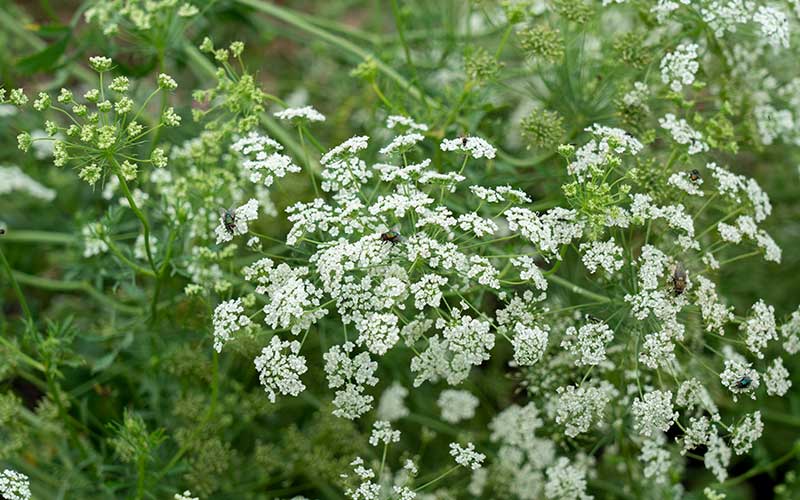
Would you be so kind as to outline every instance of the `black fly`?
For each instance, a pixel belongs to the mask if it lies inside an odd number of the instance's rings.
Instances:
[[[401,238],[402,238],[400,234],[397,230],[392,229],[384,233],[382,233],[380,237],[382,242],[388,242],[394,244],[400,242]]]
[[[236,227],[236,216],[235,212],[227,209],[223,209],[221,217],[222,218],[222,222],[226,230],[229,234],[233,235]]]
[[[681,263],[677,263],[673,271],[672,278],[673,292],[675,296],[679,296],[685,291],[687,283],[687,275],[685,269]]]

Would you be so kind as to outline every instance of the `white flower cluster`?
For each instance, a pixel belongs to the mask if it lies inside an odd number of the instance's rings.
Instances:
[[[567,167],[567,171],[570,175],[574,175],[580,182],[588,178],[604,177],[608,169],[612,167],[624,153],[636,156],[643,148],[642,143],[621,129],[594,124],[584,130],[591,133],[594,138],[575,151],[575,158]]]
[[[723,482],[727,477],[727,467],[730,463],[731,451],[724,439],[715,432],[712,432],[708,439],[706,452],[704,456],[704,466],[713,473],[719,482]]]
[[[774,7],[771,6],[761,5],[753,17],[753,21],[760,25],[762,33],[769,44],[775,48],[789,48],[789,36],[790,32],[789,27],[788,18],[785,13]]]
[[[231,149],[247,158],[242,163],[242,168],[249,173],[249,180],[254,183],[262,183],[266,186],[271,186],[275,179],[279,179],[290,173],[300,172],[301,168],[295,164],[289,156],[279,153],[283,148],[280,144],[268,137],[260,135],[254,132],[232,144]]]
[[[510,262],[511,264],[520,270],[520,280],[531,281],[536,288],[543,291],[548,289],[548,283],[543,273],[537,264],[534,258],[529,256],[513,257]]]
[[[373,470],[364,466],[364,462],[361,457],[357,457],[350,465],[352,466],[356,475],[360,481],[358,488],[354,490],[349,488],[344,493],[353,500],[378,500],[381,490],[381,486],[371,480],[376,476]]]
[[[446,378],[447,382],[452,385],[456,385],[466,379],[473,365],[479,365],[490,358],[489,352],[495,345],[495,336],[490,330],[490,323],[464,315],[459,316],[458,311],[453,311],[455,317],[451,322],[447,322],[442,319],[436,320],[436,328],[442,330],[442,339],[438,334],[428,338],[428,349],[413,358],[411,364],[411,372],[419,372],[414,382],[415,388],[426,381],[435,382],[442,378]]]
[[[475,415],[475,411],[479,403],[479,399],[467,391],[461,390],[445,389],[440,394],[437,403],[441,410],[441,416],[444,421],[455,424],[461,421],[470,419]]]
[[[259,204],[258,200],[251,198],[248,202],[241,206],[236,208],[233,212],[225,212],[219,216],[219,225],[215,228],[216,240],[217,244],[230,241],[236,236],[245,234],[249,231],[248,222],[258,219],[258,214]]]
[[[251,325],[251,321],[249,317],[244,314],[244,308],[242,304],[242,298],[221,302],[215,309],[213,315],[213,332],[214,340],[213,347],[217,352],[221,352],[223,346],[232,338],[233,334],[241,329]]]
[[[561,347],[565,349],[575,357],[575,362],[578,366],[597,365],[606,360],[606,346],[614,337],[614,332],[605,323],[599,322],[590,322],[583,325],[578,329],[571,326],[566,330],[564,338],[561,343]]]
[[[557,388],[558,398],[555,409],[555,419],[557,423],[565,426],[565,434],[570,437],[574,437],[589,430],[591,426],[603,426],[607,424],[602,418],[607,405],[619,392],[608,382],[602,381],[599,387],[579,386],[569,385],[571,386]]]
[[[518,232],[535,246],[546,256],[553,256],[560,260],[558,252],[562,245],[567,245],[582,235],[585,223],[579,218],[576,211],[557,207],[542,213],[538,213],[522,207],[512,207],[506,211],[509,230]]]
[[[784,109],[780,110],[769,104],[759,104],[754,110],[754,115],[761,141],[765,145],[772,145],[778,138],[791,138],[795,133],[795,119],[790,110]]]
[[[644,465],[643,473],[645,478],[652,479],[657,484],[666,484],[668,480],[668,475],[669,469],[672,464],[670,458],[671,456],[670,451],[663,446],[665,440],[662,435],[657,435],[657,437],[652,439],[645,439],[641,452],[639,459]]]
[[[625,295],[625,301],[631,304],[634,317],[640,321],[652,317],[662,329],[646,334],[638,359],[647,366],[654,369],[663,366],[667,366],[675,360],[674,348],[676,343],[684,339],[685,326],[678,321],[678,313],[686,304],[685,291],[691,289],[691,283],[686,275],[686,285],[683,293],[675,294],[674,283],[670,290],[666,285],[666,273],[669,263],[668,257],[652,245],[645,245],[642,249],[642,254],[638,260],[639,270],[639,293]],[[672,272],[677,268],[677,263]]]
[[[478,137],[469,136],[453,139],[445,139],[441,142],[440,147],[442,151],[461,151],[466,153],[475,159],[485,158],[492,159],[496,156],[496,149],[483,139]]]
[[[296,341],[283,341],[275,334],[271,339],[269,344],[263,348],[261,354],[253,360],[256,368],[259,373],[259,378],[271,402],[276,402],[276,392],[285,395],[296,396],[306,389],[299,377],[307,371],[306,360],[304,356],[299,355],[301,344]]]
[[[424,124],[420,124],[408,117],[400,115],[391,115],[387,117],[386,124],[387,128],[392,129],[397,128],[407,130],[414,130],[423,132],[427,131],[429,127]]]
[[[437,274],[430,273],[423,275],[417,282],[410,284],[410,291],[414,298],[415,307],[421,311],[426,307],[434,308],[439,307],[442,297],[442,289],[448,282],[448,278]]]
[[[344,344],[331,347],[328,352],[323,355],[329,387],[337,389],[333,403],[336,408],[333,413],[337,416],[353,420],[359,417],[371,409],[373,397],[364,393],[366,386],[375,386],[379,381],[373,375],[379,365],[371,360],[368,353],[362,352],[351,358],[355,345],[349,341]]]
[[[461,447],[458,443],[450,443],[450,453],[454,458],[457,464],[469,469],[476,470],[481,468],[481,465],[486,457],[483,454],[476,452],[474,444],[470,442],[465,447]]]
[[[747,415],[741,423],[734,428],[731,438],[731,442],[734,451],[737,455],[741,455],[750,451],[753,445],[762,435],[764,427],[759,410],[750,415]]]
[[[512,340],[512,345],[514,349],[514,360],[517,365],[522,366],[532,366],[541,360],[547,347],[548,339],[548,330],[536,326],[530,327],[526,326],[522,323],[516,323]]]
[[[477,185],[469,186],[470,191],[478,198],[488,203],[514,202],[519,203],[529,203],[533,200],[523,191],[515,189],[510,186],[500,186],[491,188]]]
[[[324,155],[322,157],[320,161],[323,165],[328,165],[344,158],[351,158],[359,152],[367,148],[369,137],[365,136],[354,136],[333,148]]]
[[[644,394],[643,398],[638,398],[633,402],[631,410],[634,417],[634,427],[644,436],[651,437],[655,436],[658,432],[667,432],[679,415],[677,412],[673,411],[672,398],[672,391],[665,391],[656,390]]]
[[[105,253],[110,249],[104,238],[106,231],[102,223],[98,222],[93,222],[84,226],[81,231],[83,239],[83,243],[84,247],[83,256],[87,258]]]
[[[594,274],[601,267],[607,274],[612,274],[622,268],[624,264],[622,258],[623,249],[617,245],[613,239],[606,241],[597,241],[582,243],[579,247],[582,261],[590,273]]]
[[[744,193],[752,208],[755,222],[759,223],[766,219],[772,212],[772,208],[769,198],[754,179],[749,179],[744,176],[735,174],[713,163],[709,163],[705,167],[712,171],[712,176],[717,180],[719,193],[738,203],[742,203],[741,193]]]
[[[544,487],[544,494],[545,498],[553,500],[565,500],[569,499],[580,500],[591,500],[595,497],[586,494],[587,485],[585,468],[579,466],[571,463],[566,457],[561,457],[555,464],[546,470],[546,474],[547,480]]]
[[[712,281],[703,276],[698,276],[695,294],[702,318],[706,326],[706,331],[711,331],[721,336],[725,333],[724,325],[734,320],[733,307],[721,303],[716,291],[716,286]]]
[[[788,370],[784,367],[782,358],[775,358],[772,364],[768,367],[764,376],[764,380],[767,390],[767,394],[781,397],[785,395],[793,384],[789,378],[790,375]]]
[[[697,60],[699,47],[696,43],[679,44],[674,51],[666,54],[660,62],[661,76],[663,83],[668,84],[671,90],[675,92],[679,92],[686,86],[693,84],[695,80],[695,76],[700,66]]]
[[[659,119],[659,123],[661,127],[669,131],[674,141],[679,144],[688,145],[688,154],[693,155],[699,153],[708,151],[708,146],[703,140],[702,134],[695,130],[687,123],[685,119],[677,119],[675,115],[671,113],[667,113],[664,117]]]
[[[759,359],[764,359],[763,351],[766,347],[769,341],[778,339],[774,314],[774,308],[766,304],[763,300],[758,300],[752,307],[751,314],[744,323],[742,323],[740,328],[744,332],[746,345]]]
[[[310,122],[320,122],[325,121],[326,117],[321,113],[311,106],[302,106],[304,107],[290,108],[274,113],[274,116],[280,119],[295,122],[301,122],[305,121]]]
[[[16,191],[24,192],[34,198],[48,202],[53,200],[56,195],[55,191],[46,187],[24,173],[16,166],[0,166],[0,195],[4,195]]]
[[[692,180],[690,174],[675,172],[669,178],[667,183],[691,195],[703,197],[704,193],[700,186],[703,184],[703,179],[699,178]]]
[[[790,354],[795,354],[800,352],[800,308],[792,313],[791,317],[781,328],[781,334],[784,340],[783,347],[786,352]]]
[[[6,468],[0,475],[0,494],[7,500],[30,500],[31,496],[30,485],[28,477],[21,473]]]
[[[405,399],[409,393],[408,389],[398,382],[393,382],[382,394],[376,412],[377,417],[381,420],[392,422],[408,416],[410,412],[405,403]]]
[[[304,277],[309,274],[309,269],[305,267],[293,268],[282,262],[275,268],[271,259],[264,258],[244,268],[243,272],[246,280],[257,283],[256,292],[266,298],[263,310],[265,315],[264,322],[272,328],[289,328],[293,334],[297,335],[301,332],[306,330],[327,313],[327,309],[320,306],[320,299],[323,295],[322,291]]]
[[[720,374],[720,380],[722,385],[730,390],[734,395],[736,401],[739,394],[748,394],[755,400],[755,391],[760,385],[760,376],[742,356],[734,354],[724,361],[724,369]]]
[[[373,446],[377,446],[382,442],[388,446],[389,444],[399,442],[400,438],[400,431],[392,429],[391,424],[387,421],[383,421],[379,420],[374,423],[372,432],[369,439],[369,443]]]
[[[410,133],[397,136],[387,145],[380,150],[380,154],[388,156],[404,153],[421,141],[424,140],[424,136],[418,133]]]
[[[699,243],[694,239],[695,234],[693,217],[687,213],[684,204],[679,204],[659,206],[652,203],[652,199],[650,195],[636,193],[631,208],[631,213],[635,221],[640,222],[651,220],[663,219],[671,228],[683,232],[678,238],[678,244],[685,249],[699,249]]]

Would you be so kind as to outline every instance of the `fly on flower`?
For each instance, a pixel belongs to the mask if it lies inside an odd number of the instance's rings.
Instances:
[[[735,382],[734,387],[737,389],[746,389],[751,385],[752,381],[752,380],[749,376],[745,375],[744,375]]]
[[[700,177],[700,172],[696,169],[694,169],[689,172],[689,177],[692,182],[696,182],[700,180],[701,176]]]
[[[676,297],[684,293],[687,283],[687,276],[686,271],[682,264],[679,261],[675,266],[673,271],[671,280],[672,282],[673,292]]]
[[[402,239],[401,234],[396,229],[392,229],[388,231],[383,233],[382,233],[380,237],[382,242],[388,242],[392,244],[399,243]]]
[[[229,234],[233,235],[236,227],[236,213],[229,209],[221,209],[221,220],[223,224],[225,229]]]

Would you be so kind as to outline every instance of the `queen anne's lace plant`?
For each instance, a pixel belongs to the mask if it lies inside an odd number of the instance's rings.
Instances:
[[[213,400],[197,427],[239,440],[217,389],[228,387],[231,402],[248,396],[243,383],[219,379],[221,364],[232,378],[253,367],[271,405],[263,420],[308,404],[320,413],[284,433],[292,447],[313,488],[339,488],[352,500],[448,498],[459,495],[527,499],[589,499],[595,489],[618,485],[602,474],[624,474],[626,495],[683,496],[681,472],[702,462],[719,483],[742,465],[768,427],[743,396],[762,404],[791,393],[792,356],[800,351],[800,309],[792,314],[757,297],[748,312],[729,291],[731,264],[757,255],[776,266],[783,251],[764,227],[774,208],[758,181],[741,174],[740,148],[756,176],[764,167],[756,149],[800,144],[800,82],[758,61],[789,46],[794,19],[782,7],[737,0],[659,0],[648,6],[617,0],[571,5],[559,0],[542,6],[510,1],[456,26],[453,40],[472,37],[485,21],[508,22],[502,43],[513,43],[517,24],[524,51],[538,51],[536,77],[524,83],[542,97],[519,99],[519,118],[540,106],[558,106],[543,113],[554,129],[538,131],[571,143],[522,155],[518,125],[497,123],[509,104],[487,82],[514,89],[517,80],[495,78],[510,50],[476,50],[454,64],[448,51],[406,52],[407,59],[443,59],[451,71],[416,75],[400,94],[419,103],[323,114],[304,103],[308,93],[284,102],[258,88],[258,78],[242,69],[243,43],[220,48],[205,40],[201,49],[220,64],[217,88],[197,91],[192,117],[206,126],[189,140],[160,147],[168,128],[187,126],[186,107],[169,101],[178,81],[166,74],[152,75],[150,98],[105,55],[88,59],[98,85],[27,96],[23,89],[0,90],[0,104],[56,115],[42,133],[20,132],[17,145],[61,167],[69,165],[110,209],[95,220],[79,214],[77,241],[54,241],[77,250],[97,271],[73,281],[8,272],[24,284],[78,294],[102,285],[119,266],[128,273],[106,300],[122,312],[134,308],[138,283],[152,284],[151,316],[201,307],[212,326],[205,341],[214,352]],[[87,7],[86,18],[111,33],[142,35],[181,28],[200,11],[193,3],[136,1]],[[394,97],[381,86],[405,82],[403,74],[369,55],[353,73],[387,105]],[[24,191],[43,202],[63,198],[16,167],[0,169],[0,194]],[[609,43],[591,36],[577,47],[571,32],[596,25],[594,15],[626,27],[647,18],[647,37],[632,29]],[[417,466],[448,453],[440,438],[450,434],[476,442],[448,445],[456,465],[416,483]],[[48,398],[34,416],[46,419],[50,399],[58,397],[61,371],[25,358],[21,364],[47,377]],[[27,477],[7,469],[0,478],[0,494],[9,499],[30,499]],[[457,84],[455,108],[448,103],[452,81],[435,97],[422,95],[463,66],[466,80]],[[318,34],[337,24],[288,15],[282,21]],[[208,443],[195,444],[202,432],[178,433],[178,460]],[[612,56],[632,72],[622,86],[614,73],[593,74]],[[176,408],[176,422],[194,412],[195,389],[188,389]],[[450,474],[462,474],[459,489],[422,492]],[[352,441],[333,451],[325,449],[331,428]],[[272,464],[271,447],[256,444],[259,465]],[[418,438],[428,456],[395,449]],[[560,129],[564,110],[576,116],[573,130]],[[151,353],[153,364],[183,372],[185,363],[162,363]],[[82,270],[66,264],[59,271],[67,280]],[[401,436],[398,429],[424,424],[422,431]],[[360,445],[371,452],[363,458],[348,455]],[[352,52],[338,34],[325,38]],[[263,6],[263,13],[283,12],[284,6]],[[570,68],[576,53],[586,67]],[[254,364],[236,362],[244,353]]]
[[[370,139],[356,135],[322,156],[322,189],[329,195],[289,207],[288,247],[306,250],[302,265],[263,257],[244,268],[244,278],[253,285],[268,327],[278,332],[258,362],[262,381],[270,394],[297,394],[307,365],[299,353],[302,343],[277,340],[282,329],[304,337],[318,323],[339,317],[347,341],[331,346],[323,357],[335,416],[356,420],[372,409],[380,357],[407,346],[413,349],[410,365],[414,388],[424,384],[460,384],[491,358],[500,336],[513,348],[513,366],[526,370],[544,370],[531,384],[551,384],[547,370],[558,359],[548,347],[556,344],[562,360],[589,371],[550,388],[556,395],[543,414],[532,410],[537,421],[529,438],[510,438],[496,429],[494,440],[505,443],[502,460],[517,468],[514,490],[550,471],[554,476],[535,492],[551,498],[585,494],[585,468],[556,455],[552,442],[535,436],[544,415],[570,439],[606,427],[618,397],[625,392],[632,428],[644,438],[639,445],[643,475],[665,484],[673,466],[663,434],[682,421],[685,434],[679,438],[685,452],[707,445],[706,465],[719,476],[727,468],[730,447],[743,448],[718,434],[719,411],[706,389],[691,377],[671,390],[643,387],[643,369],[674,370],[682,361],[680,347],[690,333],[682,316],[694,298],[703,329],[726,339],[735,320],[733,309],[722,302],[712,279],[680,252],[697,253],[697,262],[716,270],[721,264],[695,230],[694,203],[658,203],[654,193],[621,191],[598,209],[581,205],[577,184],[565,190],[574,208],[554,207],[539,211],[528,207],[530,197],[511,187],[469,186],[477,206],[486,208],[460,213],[437,201],[457,189],[463,177],[434,172],[431,158],[410,162],[425,146],[424,127],[396,116],[388,122],[402,132],[379,153],[393,157],[393,162],[370,165],[361,159]],[[546,319],[548,294],[554,279],[547,267],[557,269],[567,247],[576,249],[587,273],[606,279],[623,272],[633,277],[623,298],[636,322],[617,335],[607,322],[590,315],[564,318],[556,329]],[[700,173],[672,172],[667,184],[702,201],[709,189],[718,189],[718,196],[748,202],[736,219],[719,221],[718,228],[732,227],[738,242],[766,237],[757,225],[772,209],[758,185],[709,163],[712,187]],[[645,147],[624,130],[596,125],[587,129],[592,138],[579,149],[564,148],[568,172],[583,182],[607,188],[608,176]],[[763,354],[779,331],[769,306],[758,302],[741,328],[741,338],[754,354]],[[761,377],[742,357],[732,353],[717,383],[733,396],[756,393]],[[444,422],[457,423],[473,417],[478,399],[462,389],[444,389],[438,400]],[[382,422],[396,421],[410,415],[406,388],[394,382],[381,396],[376,410]],[[461,172],[473,161],[494,157],[496,151],[475,137],[442,141],[441,151],[465,152]],[[671,234],[676,247],[647,241],[632,256],[626,248],[627,230],[658,227]],[[705,151],[707,144],[672,114],[661,120],[676,143],[689,145],[689,154]],[[471,285],[496,290],[504,306],[489,316],[461,293]],[[518,239],[517,253],[502,258],[469,252],[485,238]],[[617,386],[601,376],[619,363],[628,366],[622,354],[635,346],[639,371],[628,372],[631,386]],[[220,338],[230,342],[237,328],[250,327],[249,317],[237,308],[229,321],[219,312]],[[235,152],[281,151],[280,144],[256,134],[235,147]],[[765,377],[771,395],[786,393],[786,376],[778,362]],[[469,448],[452,448],[458,463],[469,468],[480,462]],[[247,234],[258,216],[250,209],[234,234]],[[377,178],[393,188],[366,195],[363,188]],[[272,374],[266,360],[275,358],[295,368]],[[373,436],[375,442],[394,442],[382,423]],[[366,476],[354,495],[363,495],[377,484]],[[503,290],[510,283],[531,287],[518,295]],[[599,295],[580,290],[595,301]]]

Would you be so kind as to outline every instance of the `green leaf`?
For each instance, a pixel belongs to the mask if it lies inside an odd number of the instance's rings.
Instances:
[[[54,38],[69,35],[71,30],[70,26],[59,24],[44,24],[42,25],[33,25],[36,27],[30,28],[31,31],[44,38]]]
[[[30,74],[49,70],[55,68],[59,60],[67,48],[70,37],[70,33],[58,40],[44,49],[34,54],[21,59],[16,63],[16,69],[23,74]]]

